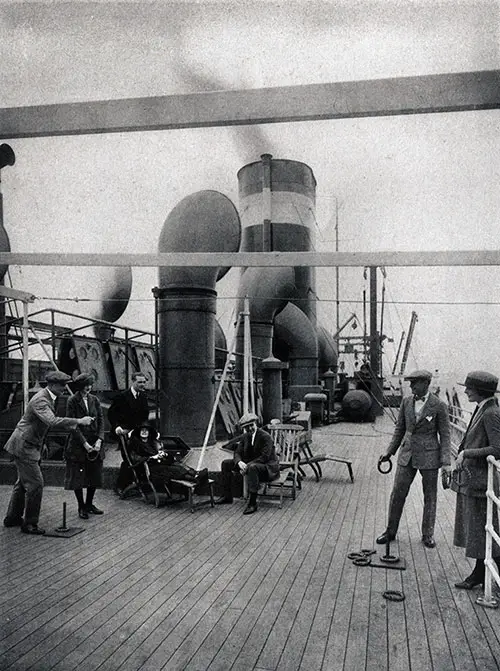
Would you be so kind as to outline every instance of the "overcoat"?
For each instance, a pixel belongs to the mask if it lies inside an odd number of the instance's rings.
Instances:
[[[500,459],[500,409],[495,398],[491,398],[482,405],[474,414],[458,449],[458,453],[464,452],[463,470],[468,475],[457,482],[454,478],[451,487],[455,492],[476,497],[485,497],[487,486],[487,473],[488,467],[487,456],[491,455],[496,459]]]
[[[88,453],[84,447],[84,443],[87,442],[93,446],[98,438],[104,443],[104,427],[102,407],[98,398],[92,394],[88,394],[87,398],[88,406],[88,411],[81,392],[77,392],[68,399],[67,410],[67,416],[78,418],[89,416],[95,418],[90,426],[78,426],[72,432],[64,454],[64,458],[69,461],[79,462],[81,463],[86,461]],[[102,444],[98,458],[102,460],[105,454],[103,445]]]
[[[411,466],[416,469],[438,469],[442,466],[450,465],[450,426],[447,405],[433,394],[429,393],[428,397],[417,418],[414,407],[414,396],[412,395],[403,398],[394,432],[387,453],[394,456],[399,447],[398,464],[404,466]]]

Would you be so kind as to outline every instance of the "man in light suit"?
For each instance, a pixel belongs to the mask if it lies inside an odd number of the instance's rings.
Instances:
[[[438,470],[442,468],[443,483],[447,483],[450,471],[450,426],[447,405],[428,390],[433,374],[426,370],[416,370],[404,378],[410,381],[412,395],[403,398],[393,436],[385,454],[379,458],[379,463],[389,460],[400,449],[390,502],[387,528],[385,532],[375,540],[382,545],[393,540],[396,536],[406,498],[417,471],[421,473],[424,498],[424,506],[421,530],[423,544],[429,548],[435,548],[434,531],[436,515]]]
[[[35,394],[27,405],[24,413],[6,444],[4,449],[11,455],[15,463],[18,477],[14,486],[3,526],[9,527],[20,526],[22,532],[36,535],[45,534],[44,530],[38,527],[38,523],[43,492],[43,476],[40,468],[41,450],[47,430],[52,427],[70,430],[75,429],[78,425],[89,426],[94,419],[88,415],[78,419],[58,417],[54,411],[56,398],[63,393],[67,383],[71,381],[71,377],[59,371],[49,372],[46,378],[47,386]]]
[[[258,418],[254,413],[246,413],[239,419],[239,424],[244,433],[243,438],[237,446],[233,459],[224,460],[221,465],[223,494],[215,503],[220,504],[229,504],[233,502],[232,487],[232,474],[239,471],[242,475],[246,474],[248,483],[249,499],[243,514],[248,515],[257,511],[257,493],[262,482],[270,482],[279,476],[279,463],[276,455],[273,441],[270,434],[257,426]]]

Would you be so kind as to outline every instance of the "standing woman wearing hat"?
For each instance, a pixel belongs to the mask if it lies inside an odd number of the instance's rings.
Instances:
[[[89,427],[77,427],[72,433],[64,454],[66,462],[65,489],[74,491],[78,504],[78,514],[81,519],[88,519],[90,514],[100,515],[104,513],[92,503],[96,489],[102,487],[102,479],[103,461],[105,454],[103,446],[104,434],[103,412],[99,399],[91,393],[94,379],[91,375],[81,374],[74,381],[75,394],[68,399],[67,416],[77,418],[88,415],[95,419]],[[86,496],[84,500],[83,488],[86,488]]]
[[[454,545],[465,548],[465,556],[477,559],[475,566],[471,574],[461,582],[455,583],[455,587],[469,590],[484,583],[485,569],[484,565],[486,532],[485,531],[487,502],[486,497],[488,464],[487,457],[491,455],[500,460],[500,409],[494,396],[498,386],[498,377],[483,371],[473,371],[467,375],[465,383],[465,393],[469,401],[478,403],[458,449],[458,454],[455,464],[455,473],[450,486],[457,494],[454,537]],[[493,542],[492,555],[500,568],[500,548]],[[495,506],[494,509],[493,524],[498,534],[498,523]]]

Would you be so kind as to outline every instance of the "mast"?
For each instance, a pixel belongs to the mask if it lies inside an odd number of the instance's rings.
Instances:
[[[415,325],[418,320],[417,312],[413,311],[411,317],[408,335],[402,359],[400,371],[400,375],[403,375],[405,370],[408,358],[414,331]]]

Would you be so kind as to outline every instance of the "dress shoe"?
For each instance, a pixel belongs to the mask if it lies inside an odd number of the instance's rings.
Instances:
[[[208,470],[206,467],[198,472],[197,473],[194,479],[194,481],[197,486],[202,484],[208,482],[209,477]]]
[[[233,503],[233,499],[229,497],[223,496],[215,500],[215,504],[231,504]]]
[[[7,517],[5,517],[3,521],[3,525],[6,527],[18,527],[22,526],[23,522],[22,518],[18,519]]]
[[[386,544],[390,541],[391,542],[395,540],[395,535],[390,534],[386,531],[376,539],[376,543],[382,545]]]
[[[459,589],[472,590],[477,586],[483,584],[483,579],[477,578],[471,574],[465,579],[461,582],[455,583],[455,587]]]
[[[96,515],[100,515],[104,514],[104,511],[100,509],[99,509],[94,505],[89,505],[91,506],[86,506],[86,512],[89,513]]]
[[[35,535],[41,535],[45,534],[45,530],[40,528],[36,525],[30,524],[22,524],[21,527],[21,532],[28,534]]]
[[[248,504],[244,510],[243,513],[244,515],[248,515],[256,512],[257,510],[257,505],[255,504]]]
[[[435,548],[436,544],[434,538],[431,536],[423,536],[422,538],[422,542],[425,547],[430,548]]]
[[[79,508],[78,513],[79,517],[82,519],[89,519],[89,515],[86,509],[84,508]]]

